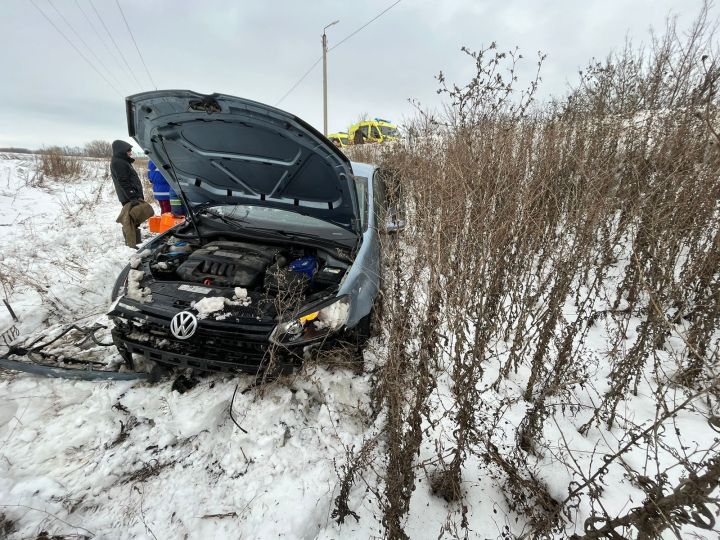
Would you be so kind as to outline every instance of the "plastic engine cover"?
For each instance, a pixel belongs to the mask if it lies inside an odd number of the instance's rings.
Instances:
[[[259,246],[237,242],[218,241],[207,244],[204,248],[194,251],[177,270],[178,277],[186,281],[199,282],[218,286],[253,287],[268,266],[272,263],[279,248]]]

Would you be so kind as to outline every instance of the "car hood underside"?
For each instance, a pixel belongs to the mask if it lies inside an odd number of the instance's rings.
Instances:
[[[249,204],[290,210],[330,222],[358,233],[358,203],[350,162],[334,145],[308,124],[293,115],[266,105],[241,98],[219,94],[205,95],[185,90],[144,92],[126,99],[129,132],[172,184],[178,184],[191,206],[221,204]]]

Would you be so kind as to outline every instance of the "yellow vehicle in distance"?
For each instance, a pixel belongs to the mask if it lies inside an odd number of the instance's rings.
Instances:
[[[398,140],[399,134],[397,126],[382,118],[376,118],[371,120],[364,120],[350,126],[348,133],[350,144],[378,143]]]
[[[349,140],[348,133],[344,132],[335,132],[337,133],[332,133],[328,135],[328,139],[336,146],[339,148],[343,148],[349,144]]]

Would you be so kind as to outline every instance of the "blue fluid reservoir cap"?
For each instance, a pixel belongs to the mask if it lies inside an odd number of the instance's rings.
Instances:
[[[295,260],[290,263],[289,267],[291,271],[299,273],[304,274],[309,278],[307,279],[312,279],[317,270],[318,265],[317,258],[313,256],[307,256]]]
[[[174,253],[187,253],[193,250],[187,241],[178,241],[173,244],[169,246],[169,252]]]

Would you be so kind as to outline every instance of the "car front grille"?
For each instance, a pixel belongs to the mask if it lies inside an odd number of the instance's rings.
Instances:
[[[166,363],[215,371],[227,371],[236,365],[238,369],[249,370],[258,369],[267,361],[268,339],[274,325],[245,325],[229,326],[222,329],[203,327],[202,320],[195,335],[185,340],[179,340],[172,335],[169,329],[170,321],[153,317],[139,325],[116,318],[114,335],[122,341],[131,352],[145,353],[150,359]],[[147,351],[156,351],[160,354],[147,354]],[[133,350],[133,346],[140,347],[137,351]]]

